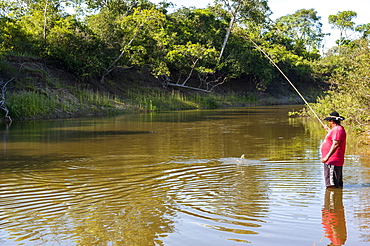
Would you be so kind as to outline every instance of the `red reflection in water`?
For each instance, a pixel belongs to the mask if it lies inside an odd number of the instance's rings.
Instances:
[[[344,245],[347,239],[346,220],[345,222],[344,208],[342,198],[342,189],[327,189],[325,194],[324,207],[322,210],[322,222],[326,237],[331,241],[331,245],[335,246],[340,245]]]

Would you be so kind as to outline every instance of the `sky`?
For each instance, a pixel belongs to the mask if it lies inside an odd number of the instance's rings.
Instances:
[[[329,15],[337,14],[337,12],[351,10],[357,12],[357,18],[353,19],[356,24],[357,25],[370,23],[370,0],[268,0],[268,4],[273,14],[269,17],[273,20],[282,16],[295,13],[298,9],[308,9],[313,8],[317,11],[317,15],[321,17],[321,22],[323,25],[322,29],[323,33],[331,33],[331,36],[326,36],[323,42],[324,48],[326,50],[335,45],[335,41],[339,38],[339,31],[332,29],[327,21]],[[166,0],[175,4],[178,8],[182,6],[189,7],[194,6],[198,8],[205,8],[209,3],[213,3],[213,0]],[[159,2],[164,0],[154,0],[150,2]]]

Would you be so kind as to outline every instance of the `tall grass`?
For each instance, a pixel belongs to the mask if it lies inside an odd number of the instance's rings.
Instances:
[[[141,110],[150,111],[161,111],[172,110],[193,109],[198,108],[198,105],[191,101],[184,95],[178,92],[174,92],[168,93],[157,90],[143,90],[141,91],[131,90],[128,92],[128,96],[133,104],[138,104]]]
[[[225,95],[222,95],[210,93],[193,93],[186,95],[181,93],[177,91],[173,91],[170,93],[157,90],[147,90],[142,91],[130,90],[128,93],[128,97],[131,98],[132,102],[139,105],[142,110],[153,111],[175,110],[192,109],[198,109],[203,108],[212,109],[227,106],[243,106],[258,102],[257,99],[253,94],[242,95],[242,94],[233,93]]]
[[[6,104],[12,118],[26,119],[33,118],[63,117],[66,115],[78,112],[82,115],[95,111],[102,111],[103,113],[112,113],[112,111],[120,111],[114,105],[122,103],[116,96],[110,96],[109,94],[82,90],[76,90],[74,95],[69,94],[68,99],[65,94],[62,92],[58,94],[48,95],[39,92],[31,91],[22,91],[8,95],[7,104]]]
[[[244,106],[258,101],[252,94],[245,95],[237,94],[220,95],[211,93],[190,93],[186,95],[177,91],[168,92],[159,90],[149,89],[132,90],[128,91],[126,100],[121,100],[118,96],[103,92],[91,91],[75,88],[72,94],[66,90],[54,91],[52,95],[35,91],[22,91],[7,95],[7,106],[10,112],[10,117],[19,119],[40,118],[56,118],[65,117],[73,114],[83,116],[97,113],[100,115],[108,115],[139,111],[163,111],[174,110],[197,109],[205,108],[211,109],[228,106]]]
[[[120,100],[115,96],[112,96],[108,93],[96,91],[95,92],[86,90],[82,90],[80,89],[75,91],[75,93],[78,100],[80,104],[95,105],[93,106],[104,107],[114,107],[113,101],[118,101]]]
[[[31,92],[23,91],[16,93],[12,94],[7,101],[7,108],[9,109],[11,117],[20,118],[28,118],[39,117],[47,115],[54,111],[56,108],[60,108],[60,103],[56,99],[37,92]]]

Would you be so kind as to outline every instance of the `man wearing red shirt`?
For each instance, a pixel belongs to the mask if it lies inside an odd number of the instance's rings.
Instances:
[[[329,131],[325,138],[325,140],[321,146],[321,150],[322,158],[321,160],[324,165],[324,173],[325,183],[327,188],[337,188],[343,186],[342,173],[342,169],[344,162],[344,158],[346,146],[346,131],[340,123],[345,119],[336,112],[332,112],[329,117],[325,118],[329,123],[330,128],[326,129]]]

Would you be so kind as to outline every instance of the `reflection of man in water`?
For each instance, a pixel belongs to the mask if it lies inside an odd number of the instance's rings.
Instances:
[[[337,189],[333,190],[327,189],[325,194],[324,207],[322,211],[322,222],[326,237],[330,239],[331,243],[330,246],[335,246],[344,245],[347,238],[346,224],[345,220],[344,209],[342,199],[342,189]]]
[[[325,120],[329,121],[330,130],[326,136],[325,140],[321,146],[321,150],[322,158],[321,160],[324,164],[324,169],[325,183],[327,188],[343,187],[342,174],[342,169],[344,162],[344,156],[346,148],[346,131],[340,123],[345,118],[338,115],[340,114],[336,112],[332,112],[329,117],[325,118]]]

